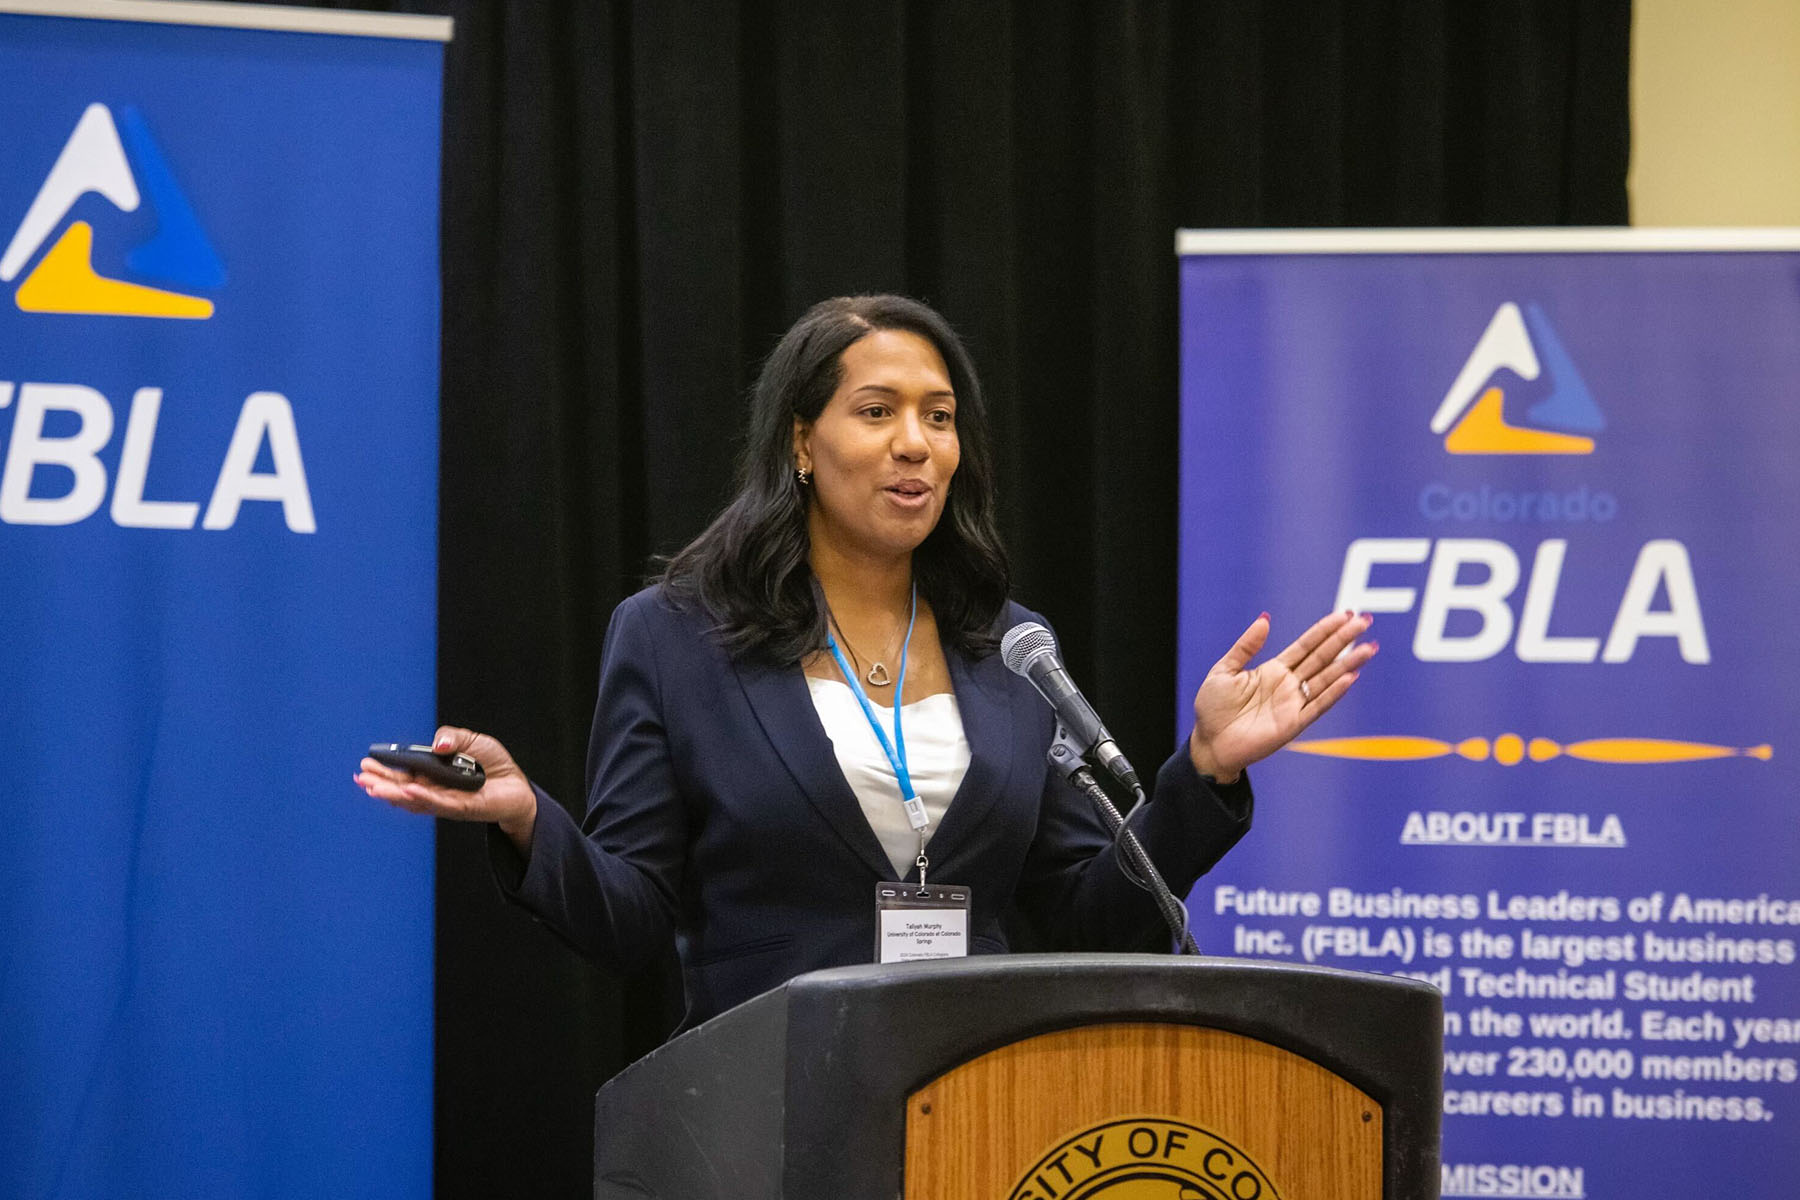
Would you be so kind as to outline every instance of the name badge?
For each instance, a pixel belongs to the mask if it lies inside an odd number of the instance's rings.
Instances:
[[[882,964],[968,956],[971,889],[956,885],[932,885],[925,887],[900,883],[877,884],[876,959]]]

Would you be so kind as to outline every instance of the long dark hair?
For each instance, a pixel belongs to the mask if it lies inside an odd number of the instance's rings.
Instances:
[[[660,579],[664,593],[680,605],[697,604],[711,614],[724,647],[735,657],[757,657],[785,666],[797,663],[825,645],[825,616],[809,565],[808,492],[796,479],[792,440],[795,417],[813,422],[842,382],[842,352],[875,330],[905,330],[931,341],[945,362],[957,401],[956,422],[961,458],[939,522],[913,554],[914,579],[933,609],[944,646],[978,658],[995,648],[993,627],[1007,599],[1010,573],[997,530],[993,459],[980,384],[966,350],[947,322],[926,304],[898,295],[865,295],[830,299],[814,305],[785,334],[765,362],[753,390],[749,436],[739,464],[737,495],[702,534],[668,561]]]

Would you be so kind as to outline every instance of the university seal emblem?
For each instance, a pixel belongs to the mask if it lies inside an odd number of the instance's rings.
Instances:
[[[1022,1174],[1008,1200],[1279,1200],[1279,1193],[1262,1169],[1242,1150],[1214,1134],[1191,1124],[1160,1117],[1138,1117],[1107,1122],[1087,1128],[1062,1140]]]

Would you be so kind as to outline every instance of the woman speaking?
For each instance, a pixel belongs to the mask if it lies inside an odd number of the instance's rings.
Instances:
[[[528,778],[494,738],[453,727],[438,730],[434,749],[470,754],[487,772],[480,791],[451,791],[365,758],[355,779],[370,795],[409,811],[491,824],[490,845],[501,889],[601,964],[629,969],[675,940],[684,972],[686,1028],[806,971],[874,960],[880,884],[931,878],[967,898],[966,950],[1004,953],[1003,915],[1016,905],[1058,948],[1127,950],[1167,944],[1156,902],[1128,876],[1087,798],[1046,767],[1055,721],[1049,706],[995,653],[1002,632],[1036,615],[1009,601],[1007,561],[997,535],[992,454],[980,387],[964,347],[937,312],[901,296],[858,296],[816,304],[781,339],[759,376],[737,496],[654,584],[618,605],[606,634],[588,762],[588,807],[580,827]],[[1377,647],[1354,642],[1370,618],[1335,612],[1253,670],[1269,629],[1267,614],[1255,620],[1199,685],[1190,737],[1164,765],[1130,824],[1173,889],[1180,895],[1248,830],[1253,802],[1244,768],[1278,749],[1339,700]]]

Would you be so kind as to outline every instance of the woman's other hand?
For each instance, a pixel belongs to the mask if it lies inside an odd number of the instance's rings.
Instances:
[[[1249,663],[1263,648],[1271,625],[1267,612],[1259,616],[1209,672],[1194,698],[1195,725],[1188,745],[1196,770],[1222,783],[1234,782],[1245,767],[1274,753],[1332,707],[1354,683],[1362,666],[1377,652],[1378,643],[1352,644],[1372,623],[1372,616],[1336,611],[1323,618],[1273,658],[1250,670]]]
[[[436,753],[464,753],[480,763],[487,778],[479,791],[462,791],[430,783],[406,771],[390,767],[369,758],[363,758],[353,780],[371,796],[404,810],[452,820],[496,823],[520,851],[528,857],[537,810],[536,796],[530,783],[504,746],[491,736],[456,727],[439,727],[432,743]]]

